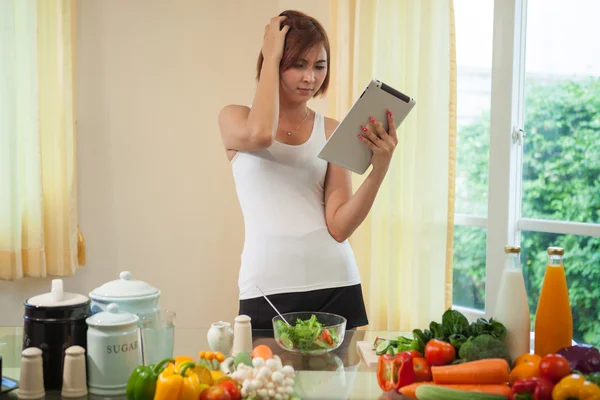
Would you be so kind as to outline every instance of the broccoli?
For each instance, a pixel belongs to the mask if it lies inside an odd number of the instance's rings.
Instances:
[[[510,366],[512,364],[511,359],[507,348],[503,341],[488,334],[484,334],[470,339],[461,346],[459,352],[459,356],[462,362],[472,361],[489,358],[501,358],[506,360]]]

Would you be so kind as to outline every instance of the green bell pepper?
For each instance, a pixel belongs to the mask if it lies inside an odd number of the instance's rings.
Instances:
[[[128,381],[126,389],[126,394],[127,400],[153,400],[155,394],[158,377],[165,367],[165,364],[175,362],[175,360],[171,358],[167,358],[156,364],[147,366],[139,366],[133,371]]]

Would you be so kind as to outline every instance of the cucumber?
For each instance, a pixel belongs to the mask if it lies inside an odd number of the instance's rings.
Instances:
[[[477,392],[465,391],[441,387],[432,385],[420,385],[416,391],[417,400],[505,400],[508,398],[501,395]]]
[[[390,342],[387,340],[383,340],[377,345],[376,350],[376,354],[379,355],[385,354],[390,346]]]
[[[375,348],[382,342],[386,340],[387,339],[385,339],[381,337],[377,336],[375,340],[373,346],[374,344],[374,348]]]
[[[288,335],[282,334],[279,338],[280,342],[285,348],[290,349],[290,350],[294,348],[294,343]]]

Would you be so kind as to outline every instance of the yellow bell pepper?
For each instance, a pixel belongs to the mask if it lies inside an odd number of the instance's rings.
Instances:
[[[193,362],[195,361],[192,357],[188,356],[176,356],[175,358],[174,356],[175,364],[175,365],[179,365],[188,362]]]
[[[178,365],[170,363],[159,376],[157,383],[154,400],[198,400],[201,393],[207,386],[201,382],[199,377],[194,371],[195,363],[191,362],[188,362]]]
[[[577,374],[571,374],[560,381],[554,388],[552,394],[552,400],[600,400],[600,387],[586,380],[584,376]]]
[[[580,398],[588,400],[600,400],[600,386],[597,385],[589,381],[585,381],[587,382],[584,382],[579,392],[579,394]]]

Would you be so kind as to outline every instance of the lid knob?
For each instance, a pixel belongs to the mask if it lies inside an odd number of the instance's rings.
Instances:
[[[121,272],[119,276],[121,280],[131,280],[131,273],[128,271],[123,271],[125,272]]]
[[[58,302],[62,301],[64,296],[63,283],[62,279],[53,279],[52,282],[51,291],[54,302]]]
[[[119,308],[118,304],[114,303],[110,303],[107,307],[107,311],[111,313],[117,313],[119,312]]]

